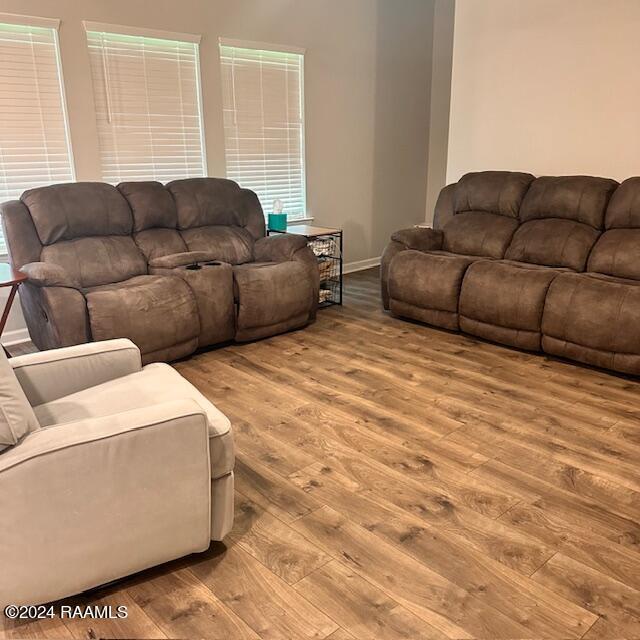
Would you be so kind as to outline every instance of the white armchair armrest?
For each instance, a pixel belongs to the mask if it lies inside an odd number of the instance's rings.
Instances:
[[[15,357],[9,360],[20,383],[31,405],[36,406],[140,370],[142,366],[140,352],[137,346],[128,339],[117,339],[83,344]]]
[[[204,410],[193,400],[177,400],[154,406],[42,429],[29,435],[19,444],[0,455],[0,510],[9,516],[0,522],[0,604],[39,604],[82,591],[182,555],[206,549],[210,540],[210,470],[207,421]]]

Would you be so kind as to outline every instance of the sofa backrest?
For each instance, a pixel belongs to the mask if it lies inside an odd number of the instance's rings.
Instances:
[[[215,178],[195,178],[173,181],[166,185],[176,204],[178,229],[189,251],[206,251],[215,259],[235,265],[253,260],[253,246],[255,241],[266,234],[263,212],[258,199],[254,192],[240,188],[238,184],[230,180]]]
[[[506,259],[555,267],[564,267],[579,271],[585,270],[587,259],[603,228],[604,214],[612,194],[618,185],[616,181],[604,178],[584,176],[563,176],[559,177],[539,177],[531,184],[520,209],[521,224],[515,233],[505,254]]]
[[[131,211],[126,201],[114,186],[103,183],[80,182],[55,185],[28,190],[21,195],[21,200],[28,210],[41,246],[39,261],[57,263],[85,287],[89,287],[116,282],[147,272],[146,260],[131,237],[133,223]],[[20,238],[9,238],[9,243],[20,242]]]
[[[171,194],[160,182],[153,181],[122,182],[116,187],[127,201],[132,212],[133,218],[133,230],[135,242],[148,260],[174,254],[188,251],[187,246],[178,230],[178,216],[175,202]]]
[[[611,198],[605,214],[605,231],[597,241],[590,254],[587,269],[596,272],[618,277],[640,280],[640,177],[634,177],[626,180],[616,189]]]
[[[455,253],[496,258],[502,258],[507,247],[518,225],[518,211],[525,195],[535,176],[525,173],[501,171],[486,171],[465,174],[453,187],[453,216],[443,225],[444,236],[443,249]]]

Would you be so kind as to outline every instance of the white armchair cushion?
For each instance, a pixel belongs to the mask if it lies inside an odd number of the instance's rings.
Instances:
[[[51,427],[88,418],[107,416],[113,413],[153,406],[168,400],[189,399],[194,400],[205,412],[208,424],[211,466],[211,478],[218,478],[232,471],[234,462],[234,449],[230,423],[227,417],[222,413],[191,384],[170,366],[163,363],[154,363],[146,366],[141,370],[35,407],[35,413],[42,427]]]
[[[6,356],[4,350],[0,348],[0,452],[18,443],[25,435],[38,429],[39,425],[34,412],[26,397]]]
[[[66,347],[12,358],[10,363],[23,390],[32,406],[42,404],[102,383],[140,370],[142,366],[140,352],[137,346],[129,339],[115,339]]]

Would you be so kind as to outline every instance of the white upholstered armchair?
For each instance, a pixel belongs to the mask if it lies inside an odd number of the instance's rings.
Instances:
[[[0,357],[0,604],[39,604],[68,596],[178,557],[207,549],[211,540],[221,540],[231,527],[233,516],[233,444],[229,420],[168,364],[153,364],[142,367],[139,349],[129,340],[120,339],[80,345],[8,359]]]

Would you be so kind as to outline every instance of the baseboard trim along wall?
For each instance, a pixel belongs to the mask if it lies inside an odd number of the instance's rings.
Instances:
[[[10,346],[26,342],[30,340],[30,336],[26,327],[18,329],[3,332],[2,343],[6,346]]]
[[[375,267],[380,265],[381,261],[381,255],[376,257],[370,258],[362,260],[345,263],[343,267],[343,272],[346,274],[360,271]]]

